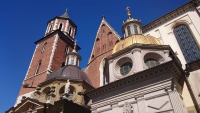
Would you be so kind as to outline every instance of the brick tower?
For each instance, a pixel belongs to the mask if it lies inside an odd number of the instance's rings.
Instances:
[[[63,15],[59,16],[56,17],[47,22],[47,28],[44,37],[35,42],[36,46],[34,53],[24,80],[18,96],[17,101],[21,101],[22,96],[30,96],[31,93],[39,83],[43,82],[46,78],[51,72],[56,70],[61,67],[65,64],[66,56],[67,54],[73,50],[74,42],[74,37],[76,33],[77,26],[71,21],[68,15],[67,10]],[[81,48],[77,46],[77,51]]]
[[[90,77],[93,83],[93,86],[97,88],[98,87],[103,85],[107,83],[106,82],[105,77],[103,73],[104,63],[104,58],[112,54],[112,51],[115,44],[120,40],[120,36],[117,33],[108,23],[105,19],[105,18],[103,15],[101,23],[97,32],[97,33],[93,47],[86,71],[86,72]]]

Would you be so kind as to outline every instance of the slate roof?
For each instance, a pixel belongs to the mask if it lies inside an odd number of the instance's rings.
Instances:
[[[77,81],[84,81],[91,85],[92,87],[92,83],[91,80],[88,75],[84,72],[78,67],[73,65],[67,65],[53,72],[47,77],[45,81],[47,81],[55,78],[58,79],[67,79]]]

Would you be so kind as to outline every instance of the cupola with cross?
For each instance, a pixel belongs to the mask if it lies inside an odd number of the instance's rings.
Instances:
[[[122,32],[125,36],[123,37],[127,37],[134,34],[142,34],[142,25],[140,21],[140,20],[132,18],[131,16],[130,7],[128,7],[126,8],[128,17],[129,18],[125,21],[124,22],[122,28]]]

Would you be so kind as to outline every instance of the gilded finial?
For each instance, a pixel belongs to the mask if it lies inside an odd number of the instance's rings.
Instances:
[[[130,20],[131,18],[131,16],[130,7],[127,7],[126,10],[127,10],[127,14]]]

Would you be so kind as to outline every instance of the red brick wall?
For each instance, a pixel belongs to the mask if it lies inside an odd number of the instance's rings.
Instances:
[[[53,36],[39,43],[37,48],[36,49],[35,53],[29,68],[28,73],[25,79],[23,84],[24,84],[28,83],[30,87],[35,87],[40,83],[44,81],[48,75],[47,72],[42,73],[40,72],[47,71],[50,60],[51,55],[52,53],[53,45],[56,35]],[[65,62],[66,57],[65,53],[65,49],[67,44],[62,40],[58,37],[58,42],[57,40],[56,48],[54,52],[54,56],[53,57],[51,66],[50,71],[54,71],[61,67],[63,62]],[[19,95],[21,95],[29,92],[34,90],[34,88],[21,88]],[[42,61],[41,64],[38,74],[39,75],[35,75],[35,72],[38,64],[40,60]],[[45,43],[47,43],[46,46],[45,50],[43,53],[42,50]],[[70,46],[69,49],[70,53],[72,50],[72,49]]]
[[[28,70],[27,76],[26,77],[24,81],[24,85],[26,83],[28,83],[30,87],[31,84],[33,84],[32,87],[36,87],[38,85],[34,82],[36,81],[31,80],[33,79],[39,76],[40,76],[41,77],[42,75],[43,79],[38,80],[38,84],[39,83],[43,82],[44,79],[46,79],[47,74],[46,72],[42,74],[40,74],[42,72],[47,70],[50,59],[51,53],[52,53],[53,45],[55,39],[55,35],[43,41],[38,44],[33,57],[32,61]],[[24,89],[22,88],[20,91],[19,95],[29,92],[32,88],[28,88]],[[35,76],[35,73],[36,71],[37,66],[40,60],[42,61],[41,64],[40,68],[38,72],[39,75],[36,76]],[[42,50],[45,43],[47,43],[46,46],[45,50],[43,53]],[[32,78],[30,77],[33,77],[33,78],[31,79],[30,79],[27,78]],[[26,79],[28,79],[27,81]],[[33,82],[35,83],[32,83]]]
[[[91,59],[87,69],[86,72],[90,77],[92,81],[94,87],[96,87],[96,88],[100,86],[100,74],[99,70],[100,64],[103,58],[104,58],[112,54],[112,50],[114,47],[116,41],[119,40],[118,36],[115,35],[113,30],[108,27],[107,24],[103,23],[100,27],[99,31],[97,35],[97,38],[99,38],[99,41],[96,41],[95,39],[94,49],[93,47],[92,55],[94,55],[93,59],[92,57]]]
[[[62,63],[65,62],[66,58],[65,49],[67,44],[62,40],[59,38],[57,44],[56,48],[52,62],[51,67],[51,71],[54,71],[61,67],[62,67]],[[69,49],[69,52],[73,51],[71,50],[73,49],[69,46],[68,45]]]
[[[29,86],[30,87],[35,87],[40,83],[45,80],[47,76],[47,72],[43,73],[37,76],[35,76],[26,80],[25,80],[23,84],[27,84],[28,82]],[[21,95],[35,90],[35,88],[26,88],[21,87],[19,94],[19,97]]]
[[[51,56],[53,48],[54,41],[56,37],[57,34],[55,34],[55,35],[51,37],[39,42],[36,49],[32,59],[32,61],[28,70],[28,72],[25,79],[23,84],[29,84],[29,87],[35,87],[40,83],[44,81],[48,75],[47,71]],[[54,54],[50,68],[50,71],[54,71],[61,67],[63,62],[65,62],[66,57],[65,53],[65,49],[67,44],[62,40],[58,36],[58,38],[55,51],[54,50]],[[34,90],[34,88],[21,88],[20,93],[19,91],[19,96],[23,94],[27,93]],[[57,24],[57,30],[59,27],[60,22],[64,23],[63,24],[63,31],[67,20],[62,19],[58,19]],[[36,70],[39,62],[41,59],[41,65],[37,74],[35,75]],[[42,52],[43,47],[45,43],[47,43],[44,52]],[[71,52],[73,48],[72,49],[69,45],[69,51]],[[52,24],[55,24],[55,20],[53,20]],[[72,26],[69,20],[69,26]],[[72,33],[74,31],[73,29]],[[45,73],[40,73],[43,72]]]

